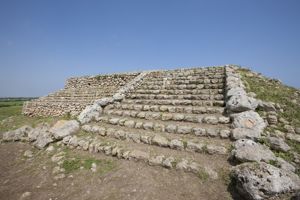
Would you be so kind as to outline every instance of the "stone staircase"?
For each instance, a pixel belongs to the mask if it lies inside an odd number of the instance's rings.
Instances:
[[[64,138],[64,143],[73,148],[75,147],[80,149],[89,150],[93,152],[103,152],[108,155],[115,156],[125,159],[141,160],[153,165],[160,165],[164,167],[180,169],[198,174],[204,172],[213,178],[217,178],[217,171],[229,165],[227,161],[229,149],[231,148],[230,135],[230,119],[225,114],[224,102],[225,72],[224,67],[212,67],[210,68],[200,68],[164,71],[157,71],[148,73],[137,87],[130,91],[121,102],[115,102],[106,106],[98,119],[82,126],[84,132],[72,137]]]
[[[78,115],[87,105],[92,105],[95,100],[106,97],[111,97],[122,87],[139,75],[139,73],[130,73],[128,74],[116,74],[96,76],[92,76],[73,78],[68,79],[64,88],[56,92],[52,93],[48,95],[25,103],[23,107],[23,114],[31,116],[61,116],[66,114],[70,114],[73,116]]]

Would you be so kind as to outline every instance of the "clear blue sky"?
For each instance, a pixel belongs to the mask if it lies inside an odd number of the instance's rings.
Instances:
[[[205,66],[220,65],[232,63],[250,67],[255,70],[272,77],[278,78],[285,83],[300,88],[300,0],[209,0],[205,1],[179,0],[118,0],[96,0],[18,0],[0,0],[0,96],[41,96],[62,88],[66,79],[71,76],[91,75],[106,73],[191,66]]]

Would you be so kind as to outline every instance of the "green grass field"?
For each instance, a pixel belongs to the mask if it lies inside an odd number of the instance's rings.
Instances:
[[[283,107],[284,111],[283,113],[279,113],[279,116],[284,118],[290,122],[293,126],[300,127],[300,96],[295,95],[298,90],[295,88],[287,86],[277,82],[269,81],[266,78],[254,76],[252,77],[247,77],[246,74],[250,72],[248,69],[239,69],[240,74],[242,75],[242,79],[245,81],[248,92],[254,92],[257,94],[257,98],[266,101],[270,101],[275,103],[279,103]],[[296,101],[297,102],[293,102],[293,100]]]
[[[17,99],[13,99],[11,100],[0,100],[0,132],[2,132],[18,128],[24,125],[29,125],[34,127],[35,126],[40,123],[45,122],[52,124],[59,119],[66,118],[64,117],[59,117],[61,118],[55,117],[30,117],[22,115],[22,108],[24,101],[23,99],[19,100]]]

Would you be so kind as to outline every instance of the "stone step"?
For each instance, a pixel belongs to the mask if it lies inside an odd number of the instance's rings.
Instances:
[[[153,72],[147,75],[147,77],[157,78],[164,77],[178,77],[195,76],[212,77],[224,76],[225,75],[225,71],[223,70],[205,71],[196,71],[192,70],[188,71],[187,70],[185,71],[173,71],[157,72]]]
[[[150,131],[154,131],[170,133],[179,134],[184,134],[182,135],[188,134],[195,135],[201,137],[220,137],[226,134],[230,134],[230,130],[229,125],[223,124],[214,125],[208,124],[200,124],[185,122],[180,122],[178,121],[174,122],[170,121],[152,120],[151,121],[143,119],[139,119],[130,117],[122,117],[110,115],[103,115],[97,119],[97,121],[109,124],[135,129],[141,129]]]
[[[143,81],[141,85],[180,85],[199,84],[218,84],[216,83],[224,84],[224,80],[220,81],[217,79],[198,79],[194,80],[171,80],[161,81],[157,81],[149,80],[144,82]]]
[[[190,94],[194,95],[205,94],[224,94],[224,90],[222,89],[203,89],[185,90],[173,90],[165,89],[151,90],[147,90],[137,89],[133,91],[128,94],[162,94],[175,95],[179,95],[179,94],[183,95]]]
[[[228,154],[228,149],[230,149],[231,143],[229,140],[213,139],[207,138],[200,140],[197,138],[179,137],[171,136],[167,134],[142,130],[133,130],[129,128],[123,127],[117,127],[112,125],[102,124],[90,124],[82,126],[82,130],[87,132],[105,137],[114,138],[118,140],[122,140],[129,141],[135,143],[139,143],[147,145],[153,145],[158,146],[164,148],[169,148],[180,151],[185,151],[201,153],[216,154],[224,155]]]
[[[32,102],[37,103],[48,103],[46,102],[51,103],[76,103],[74,104],[81,103],[90,103],[95,102],[93,101],[97,99],[91,100],[82,100],[74,98],[75,99],[67,99],[69,100],[65,99],[40,99]]]
[[[87,97],[102,96],[105,94],[115,94],[111,92],[103,93],[105,92],[99,93],[100,92],[88,93],[78,93],[74,92],[76,93],[61,93],[53,94],[49,94],[48,97]]]
[[[122,141],[111,138],[110,139],[97,137],[81,136],[72,136],[64,138],[62,144],[72,149],[77,148],[75,149],[81,150],[88,151],[92,153],[103,153],[108,156],[113,156],[122,159],[133,161],[145,162],[151,166],[159,166],[164,167],[170,169],[175,169],[179,171],[189,172],[198,175],[203,175],[207,176],[212,179],[218,179],[218,171],[224,167],[228,168],[230,167],[227,161],[227,155],[219,155],[215,154],[213,155],[201,154],[194,152],[179,151],[175,151],[171,149],[164,148],[148,145],[145,149],[145,145],[130,142],[126,141]],[[217,167],[222,166],[219,168]]]
[[[155,112],[151,111],[132,111],[128,110],[110,109],[106,109],[105,108],[104,113],[108,115],[114,115],[122,117],[130,117],[139,119],[154,120],[170,121],[185,122],[190,122],[199,124],[200,123],[217,125],[218,124],[229,124],[231,119],[220,114],[213,114],[215,115],[207,114],[198,114],[176,113],[162,113],[159,111]]]
[[[126,99],[156,99],[161,100],[172,99],[191,100],[222,100],[224,99],[224,95],[222,94],[211,95],[207,94],[197,95],[169,95],[157,94],[159,95],[153,94],[128,94],[127,96],[126,94]]]
[[[226,76],[222,75],[212,77],[202,76],[194,75],[196,76],[190,75],[192,76],[182,76],[164,77],[145,77],[144,81],[147,82],[154,82],[175,81],[184,81],[191,80],[195,81],[198,80],[203,82],[204,83],[223,83]]]
[[[214,100],[207,101],[203,100],[166,100],[148,99],[124,99],[122,102],[122,103],[131,104],[156,105],[169,105],[180,106],[184,105],[185,106],[189,105],[194,106],[218,106],[222,107],[225,106],[225,102],[222,100],[218,101]]]
[[[128,104],[121,102],[123,103],[117,103],[111,104],[105,107],[105,109],[119,109],[126,110],[145,111],[154,111],[161,112],[178,113],[182,113],[201,114],[223,114],[225,109],[226,108],[220,107],[208,107],[188,106],[176,106],[156,105],[152,105],[132,104]]]
[[[166,85],[160,84],[162,85],[157,84],[155,85],[141,85],[136,88],[136,89],[143,90],[157,90],[161,89],[174,90],[186,90],[203,89],[224,89],[224,84],[192,84],[186,85],[188,84],[175,85],[177,84],[170,85]]]

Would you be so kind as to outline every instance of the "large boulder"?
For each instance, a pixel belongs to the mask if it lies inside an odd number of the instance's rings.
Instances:
[[[111,103],[113,103],[114,99],[110,97],[106,97],[95,101],[94,103],[102,107],[104,107]]]
[[[24,126],[23,126],[15,130],[11,131],[10,131],[3,133],[3,141],[12,141],[27,140],[28,134],[32,129],[32,127],[26,125]]]
[[[234,184],[236,189],[245,199],[254,200],[260,200],[269,198],[277,195],[286,193],[293,192],[300,189],[300,181],[299,177],[295,174],[291,172],[283,170],[266,163],[261,162],[259,163],[253,162],[255,163],[245,163],[233,168],[231,175]]]
[[[43,149],[45,147],[50,143],[54,141],[52,133],[47,130],[41,130],[38,135],[35,142],[33,144],[36,148],[41,149]]]
[[[276,111],[276,109],[274,105],[274,103],[270,102],[266,102],[259,100],[258,101],[258,108],[267,112],[274,111]]]
[[[236,87],[229,89],[226,94],[227,99],[228,99],[233,96],[244,95],[244,96],[247,95],[247,94],[243,88],[239,87]]]
[[[261,138],[261,132],[258,132],[260,131],[244,128],[236,128],[232,130],[231,134],[231,138],[235,140],[244,139],[251,139],[256,141],[257,140],[260,138]]]
[[[300,135],[296,134],[287,133],[286,138],[293,141],[300,143]]]
[[[240,162],[251,162],[255,161],[258,162],[263,161],[267,162],[276,160],[276,158],[273,152],[266,146],[260,144],[248,139],[240,139],[234,143],[234,148],[231,153],[232,157],[236,160]]]
[[[48,131],[50,127],[49,124],[45,123],[40,123],[42,124],[38,124],[36,128],[32,129],[28,134],[28,139],[31,143],[32,142],[36,141],[40,133],[43,132]]]
[[[270,148],[274,150],[286,152],[290,150],[291,149],[289,145],[286,143],[285,143],[284,139],[275,137],[270,137],[269,136],[268,141],[270,144]]]
[[[232,127],[235,128],[243,128],[248,129],[255,130],[261,133],[262,133],[266,125],[264,121],[260,116],[259,114],[253,111],[247,111],[240,113],[236,114],[232,114],[231,117],[233,118]]]
[[[80,128],[80,127],[79,123],[75,120],[60,120],[52,127],[51,127],[49,131],[53,134],[54,138],[58,140],[63,139],[64,137],[72,135],[77,132]]]
[[[89,122],[93,120],[96,120],[101,115],[102,111],[103,110],[101,106],[95,103],[95,104],[88,106],[82,111],[78,117],[78,121],[79,120],[81,124],[84,124]]]
[[[254,98],[246,96],[247,95],[234,95],[230,97],[226,104],[226,106],[227,110],[231,113],[237,113],[251,110],[255,110],[257,108],[258,104],[256,100]]]

